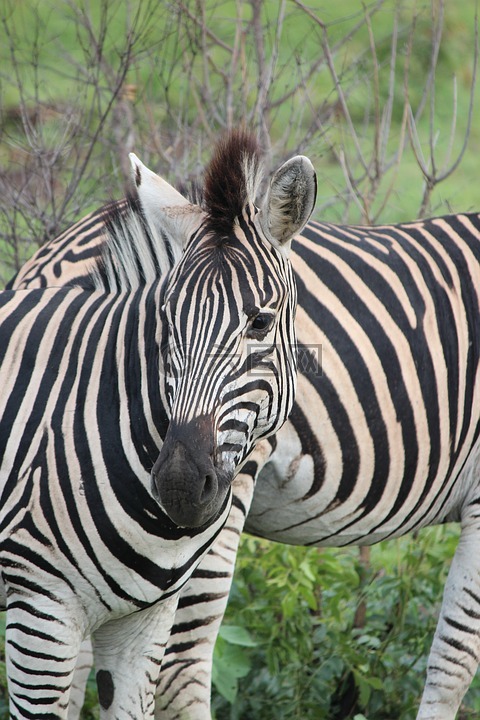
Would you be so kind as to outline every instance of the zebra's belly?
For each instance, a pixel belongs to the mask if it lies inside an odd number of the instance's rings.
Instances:
[[[443,517],[435,517],[435,510],[426,514],[422,521],[412,522],[406,510],[390,517],[378,507],[367,510],[363,507],[360,498],[357,502],[352,498],[347,502],[326,502],[327,498],[320,491],[310,498],[294,497],[280,485],[268,466],[257,481],[254,498],[245,525],[245,532],[277,542],[305,546],[311,545],[336,547],[353,544],[373,544],[382,540],[403,535],[413,529],[443,521]],[[300,472],[298,484],[303,485]]]
[[[461,507],[467,496],[480,494],[480,444],[479,440],[467,459],[461,457],[451,472],[428,478],[428,467],[421,468],[409,478],[405,470],[400,473],[392,466],[382,474],[381,469],[367,463],[348,481],[348,468],[342,467],[335,449],[325,453],[324,474],[318,478],[318,468],[310,455],[303,450],[299,439],[288,421],[277,436],[277,448],[259,474],[252,503],[245,526],[247,532],[275,541],[298,545],[341,546],[351,544],[372,544],[385,539],[401,536],[412,530],[441,522],[460,519]]]

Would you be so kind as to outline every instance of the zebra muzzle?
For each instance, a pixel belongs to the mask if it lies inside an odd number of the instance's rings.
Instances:
[[[213,425],[210,418],[203,417],[195,419],[184,426],[170,424],[164,444],[152,471],[152,494],[165,512],[174,523],[182,527],[199,527],[214,522],[224,507],[230,484],[226,474],[218,471],[214,463]]]

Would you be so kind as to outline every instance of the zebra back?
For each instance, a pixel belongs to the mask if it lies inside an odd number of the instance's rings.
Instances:
[[[92,212],[72,225],[58,236],[41,246],[8,283],[5,289],[30,289],[71,285],[81,285],[84,280],[89,277],[94,267],[107,238],[107,232],[106,223],[111,212],[125,212],[129,202],[125,199],[110,203]]]

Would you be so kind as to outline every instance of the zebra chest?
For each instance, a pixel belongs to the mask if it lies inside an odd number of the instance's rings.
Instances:
[[[9,572],[9,567],[16,566],[20,554],[28,576],[62,596],[72,593],[92,617],[93,624],[105,621],[104,612],[108,617],[126,614],[174,594],[189,575],[220,529],[224,516],[208,529],[187,534],[171,523],[148,492],[148,477],[139,479],[128,466],[124,467],[123,477],[112,476],[93,467],[91,475],[86,474],[78,459],[63,457],[56,450],[55,443],[47,443],[46,438],[33,458],[27,454],[18,472],[14,461],[1,469],[3,491],[0,530],[0,554],[3,573],[10,587],[15,586],[15,571]]]

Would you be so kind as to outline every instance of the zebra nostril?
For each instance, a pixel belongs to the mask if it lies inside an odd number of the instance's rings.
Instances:
[[[200,503],[204,505],[208,504],[216,495],[218,486],[217,477],[215,471],[212,470],[206,473],[202,490],[200,497]]]

